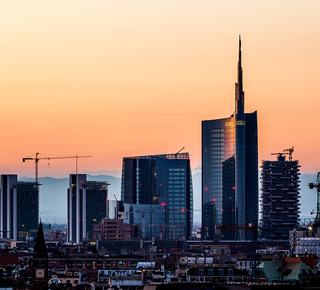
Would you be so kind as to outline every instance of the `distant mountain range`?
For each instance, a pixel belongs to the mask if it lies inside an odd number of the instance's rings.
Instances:
[[[42,178],[39,178],[39,182],[43,185],[40,186],[40,217],[44,222],[59,223],[65,223],[67,219],[67,191],[69,179],[67,178],[57,178],[46,177]],[[308,187],[308,183],[314,182],[317,174],[303,174],[300,176],[301,194],[301,218],[307,218],[312,217],[310,214],[312,210],[316,211],[316,190],[310,190]],[[108,175],[87,175],[87,181],[106,181],[110,183],[108,195],[109,195],[109,199],[114,200],[116,195],[116,199],[120,200],[121,190],[121,178]],[[194,222],[198,224],[201,222],[201,212],[198,210],[201,209],[201,172],[198,172],[192,176],[193,181],[194,207],[197,211],[194,212]],[[30,181],[34,179],[24,177],[19,180]]]

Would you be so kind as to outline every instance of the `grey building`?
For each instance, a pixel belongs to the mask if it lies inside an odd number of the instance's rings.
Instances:
[[[233,114],[227,118],[202,121],[202,239],[250,239],[251,232],[240,229],[246,227],[250,223],[257,224],[258,218],[258,154],[257,121],[257,112],[249,113],[244,113],[244,102],[243,79],[241,48],[241,39],[239,38],[238,80],[235,86],[235,110]],[[233,232],[216,232],[216,226],[223,226],[236,228]]]
[[[39,193],[37,184],[34,182],[26,182],[18,181],[18,176],[13,174],[9,174],[7,175],[1,175],[0,209],[0,233],[1,237],[22,241],[27,240],[30,236],[30,230],[37,230],[39,217]]]
[[[67,238],[68,242],[81,243],[85,239],[92,239],[92,234],[93,224],[101,224],[102,218],[106,217],[107,213],[108,183],[99,181],[87,181],[86,174],[70,174],[67,202],[68,208],[68,218],[67,222],[68,232]]]

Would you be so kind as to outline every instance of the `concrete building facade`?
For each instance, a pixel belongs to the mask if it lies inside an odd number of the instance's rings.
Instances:
[[[286,156],[282,153],[278,153],[277,160],[271,161],[264,160],[261,167],[262,171],[261,175],[262,181],[262,224],[263,226],[262,237],[269,239],[278,239],[289,240],[289,231],[290,231],[298,227],[299,222],[300,206],[299,200],[300,196],[299,177],[300,173],[299,170],[300,166],[297,161],[288,160],[286,160]]]

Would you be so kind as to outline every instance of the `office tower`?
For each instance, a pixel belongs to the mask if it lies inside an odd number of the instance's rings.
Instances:
[[[67,222],[68,230],[68,242],[72,242],[79,243],[83,241],[83,239],[92,239],[92,234],[93,224],[99,224],[106,215],[106,203],[108,192],[108,182],[88,181],[86,179],[86,174],[70,174],[68,193],[68,218]]]
[[[18,181],[17,175],[12,174],[8,175],[1,175],[0,213],[0,229],[1,237],[24,241],[28,239],[30,235],[30,230],[35,230],[38,228],[39,208],[39,195],[36,183],[32,182],[24,182]]]
[[[189,153],[177,153],[175,154],[169,154],[129,157],[123,158],[121,198],[125,204],[160,205],[164,208],[165,216],[165,238],[169,239],[184,238],[190,238],[192,233],[193,219],[193,201],[192,184]],[[140,209],[145,212],[148,209]]]
[[[263,223],[262,237],[269,239],[283,239],[287,240],[289,237],[289,231],[297,227],[299,220],[299,189],[299,174],[300,176],[298,160],[293,162],[290,154],[288,162],[284,153],[278,153],[277,161],[263,161],[261,166],[262,170],[261,176],[262,180],[262,225]]]
[[[240,228],[248,226],[249,223],[257,224],[258,218],[258,156],[257,133],[257,112],[249,113],[245,113],[244,108],[243,73],[242,69],[241,40],[239,37],[238,80],[235,86],[235,111],[230,117],[221,119],[209,120],[202,121],[202,239],[249,239],[251,233]],[[223,232],[221,236],[216,232],[215,227],[223,225],[229,227],[236,227],[237,230],[230,232]]]

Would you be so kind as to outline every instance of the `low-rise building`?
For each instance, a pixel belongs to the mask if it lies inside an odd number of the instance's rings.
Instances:
[[[93,239],[96,240],[131,240],[131,238],[136,237],[137,233],[138,225],[126,224],[125,225],[122,219],[102,219],[102,223],[95,225],[93,225]]]

